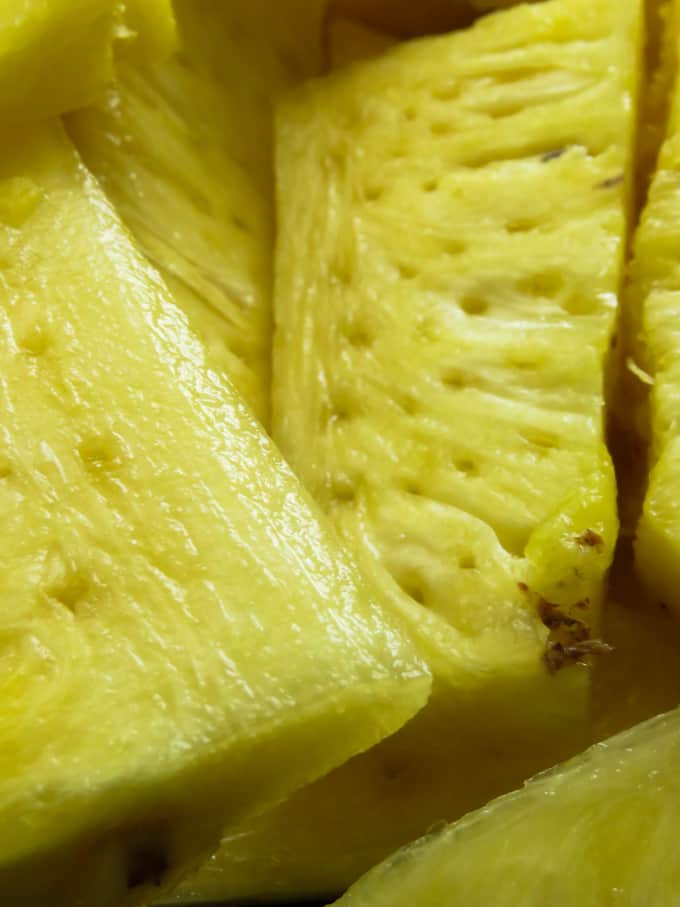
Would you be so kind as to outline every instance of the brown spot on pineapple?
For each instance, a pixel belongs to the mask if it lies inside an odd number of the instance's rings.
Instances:
[[[567,147],[559,147],[561,148],[556,148],[545,153],[541,156],[541,161],[545,163],[558,159],[562,156],[567,152]]]
[[[587,529],[580,535],[576,537],[576,541],[580,546],[601,549],[604,547],[604,541],[603,536],[591,529]]]
[[[585,621],[570,615],[559,605],[540,599],[538,607],[539,614],[543,623],[550,631],[547,640],[543,660],[550,673],[554,673],[566,667],[581,662],[588,656],[613,652],[613,648],[606,643],[591,637],[591,629]],[[586,599],[572,606],[582,611],[587,610],[589,603]]]
[[[624,182],[625,176],[623,173],[620,173],[615,176],[608,178],[597,184],[596,189],[605,189],[614,188],[620,185]]]

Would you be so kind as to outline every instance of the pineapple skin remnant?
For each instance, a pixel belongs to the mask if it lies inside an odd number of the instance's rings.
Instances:
[[[208,351],[210,365],[232,380],[264,425],[269,418],[274,197],[273,185],[272,112],[275,99],[303,78],[320,70],[322,0],[290,0],[284,5],[267,0],[232,0],[228,4],[211,0],[175,0],[180,49],[163,64],[138,56],[118,62],[116,80],[100,103],[69,118],[68,129],[89,169],[95,174],[149,260],[158,268]]]
[[[677,327],[680,304],[678,293],[680,242],[677,225],[680,217],[680,81],[676,67],[667,132],[635,242],[628,302],[632,322],[635,326],[633,341],[637,361],[651,381],[648,400],[649,479],[642,512],[637,528],[635,551],[637,567],[645,584],[654,595],[680,616],[680,500],[677,492],[680,473],[680,344]],[[669,16],[669,28],[672,32],[676,62],[680,30],[680,4],[674,3]]]
[[[204,354],[158,276],[135,248],[57,121],[19,131],[0,145],[0,429],[0,508],[3,528],[0,567],[0,886],[3,902],[14,907],[111,907],[146,902],[216,845],[224,825],[276,801],[402,725],[424,702],[430,690],[427,672],[397,628],[387,622],[372,593],[338,550],[298,483],[232,389],[205,366]]]
[[[589,671],[579,663],[549,674],[544,658],[555,667],[584,659],[599,631],[599,605],[617,533],[615,476],[603,440],[604,369],[613,331],[625,249],[641,38],[641,4],[560,0],[515,8],[480,21],[472,30],[399,47],[379,60],[357,64],[305,87],[282,105],[278,123],[278,246],[273,431],[289,460],[400,613],[406,615],[438,680],[431,703],[408,727],[225,839],[219,852],[176,896],[188,900],[313,897],[341,890],[374,863],[442,818],[454,819],[553,762],[582,749],[587,730]]]
[[[651,720],[598,745],[569,763],[527,782],[524,789],[503,797],[441,832],[437,831],[398,852],[366,875],[337,902],[338,907],[484,907],[545,907],[548,903],[568,907],[640,907],[646,905],[669,907],[676,904],[680,885],[680,863],[676,841],[680,793],[677,766],[680,755],[680,712],[676,711]]]

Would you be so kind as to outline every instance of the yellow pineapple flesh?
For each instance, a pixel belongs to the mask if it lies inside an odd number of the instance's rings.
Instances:
[[[526,658],[539,660],[551,619],[545,601],[593,628],[616,533],[614,478],[603,440],[603,374],[615,320],[624,248],[639,54],[640,5],[621,17],[618,5],[553,0],[489,16],[468,31],[402,46],[384,57],[311,83],[280,110],[278,162],[280,237],[277,258],[274,433],[287,456],[347,540],[362,552],[390,596],[415,618],[446,674],[446,637],[497,647],[498,657],[524,649]]]
[[[176,0],[180,50],[164,63],[137,58],[120,60],[116,82],[100,104],[69,119],[69,130],[89,168],[95,173],[149,260],[160,270],[209,353],[211,365],[233,380],[262,421],[267,421],[271,335],[271,265],[273,236],[272,135],[272,101],[303,76],[319,69],[321,0],[299,0],[280,9],[266,0],[248,0],[216,5],[210,0]]]
[[[338,907],[443,907],[494,905],[498,907],[543,907],[547,904],[576,907],[586,904],[631,907],[644,904],[674,905],[680,885],[680,867],[675,832],[680,816],[680,787],[676,765],[680,756],[680,710],[654,719],[592,748],[569,763],[530,781],[523,789],[502,798],[444,830],[437,830],[396,854],[370,872],[337,902]]]
[[[330,895],[437,820],[454,819],[585,745],[589,672],[581,664],[548,673],[598,647],[588,636],[599,631],[599,601],[616,534],[614,477],[603,443],[603,370],[615,319],[625,242],[640,44],[640,6],[553,0],[483,19],[471,31],[401,46],[380,60],[357,64],[305,88],[283,107],[279,119],[279,225],[273,431],[289,459],[401,615],[406,614],[439,681],[432,703],[405,730],[225,838],[217,855],[176,894],[179,901]]]
[[[658,599],[680,614],[680,594],[677,589],[680,578],[680,505],[675,491],[680,473],[680,435],[677,428],[680,415],[680,351],[676,323],[680,305],[678,298],[678,282],[680,271],[677,261],[680,244],[677,227],[680,210],[678,191],[680,184],[680,78],[676,77],[666,136],[639,229],[636,235],[628,299],[630,320],[634,327],[632,342],[636,360],[649,387],[647,419],[650,473],[642,514],[637,528],[636,561],[645,584]],[[680,4],[674,3],[670,26],[676,47],[680,36]]]
[[[427,673],[397,629],[385,620],[374,593],[345,558],[299,485],[230,385],[215,375],[160,278],[138,252],[56,121],[19,132],[0,144],[0,397],[0,509],[4,526],[0,558],[0,885],[5,904],[19,905],[138,904],[217,843],[222,827],[281,798],[397,728],[421,706],[428,693]]]

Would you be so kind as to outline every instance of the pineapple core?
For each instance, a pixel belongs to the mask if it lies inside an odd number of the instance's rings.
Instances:
[[[568,736],[587,723],[588,670],[576,663],[596,648],[602,587],[616,537],[615,481],[603,441],[604,369],[614,327],[624,254],[641,44],[641,4],[616,0],[551,0],[494,14],[465,31],[401,46],[379,59],[356,64],[305,87],[281,107],[278,120],[279,237],[275,297],[274,433],[289,459],[394,606],[409,619],[438,678],[436,697],[412,725],[225,840],[218,855],[182,889],[182,897],[197,899],[317,896],[339,891],[376,861],[443,818],[453,819],[581,746]]]
[[[345,559],[285,464],[232,389],[205,366],[204,354],[158,276],[141,256],[55,121],[18,132],[0,144],[0,508],[3,528],[0,567],[0,890],[7,905],[127,905],[144,901],[217,843],[224,825],[274,802],[397,728],[421,706],[429,690],[428,674],[396,628],[386,622],[373,594]]]

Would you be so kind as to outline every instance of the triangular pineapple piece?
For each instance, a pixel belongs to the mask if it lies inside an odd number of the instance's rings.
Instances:
[[[0,677],[0,889],[6,904],[108,905],[136,903],[218,840],[221,825],[280,798],[398,727],[424,702],[428,686],[424,671],[394,627],[386,623],[369,589],[344,559],[290,472],[230,387],[205,367],[204,354],[156,274],[134,249],[105,199],[57,125],[45,125],[0,144],[1,417],[0,495],[3,529],[0,563],[2,666]]]
[[[350,907],[453,907],[481,905],[524,907],[603,905],[663,905],[676,903],[680,884],[680,862],[677,845],[677,828],[680,817],[680,788],[677,767],[680,756],[680,711],[653,719],[599,745],[565,765],[530,781],[524,789],[502,798],[447,829],[437,830],[391,857],[355,885],[337,904]]]
[[[114,43],[120,51],[131,46],[136,55],[167,53],[174,40],[174,23],[170,0],[129,0],[126,4],[111,0],[4,0],[0,7],[0,123],[25,122],[63,113],[93,103],[104,91],[113,78]]]
[[[70,119],[69,130],[87,164],[100,181],[147,257],[158,267],[207,348],[211,365],[231,378],[262,420],[267,421],[270,379],[271,315],[271,263],[273,251],[272,100],[303,76],[319,69],[322,0],[296,0],[296,4],[271,4],[271,0],[243,0],[216,4],[211,0],[175,0],[181,51],[162,64],[137,60],[120,61],[116,83],[101,104]]]
[[[549,677],[546,665],[576,660],[598,646],[587,637],[616,535],[614,479],[602,442],[603,362],[611,337],[624,248],[626,187],[621,174],[629,173],[639,52],[639,5],[557,0],[483,19],[472,31],[401,47],[380,61],[357,65],[310,86],[283,109],[280,119],[279,186],[280,210],[274,429],[291,460],[345,537],[395,602],[418,625],[424,650],[442,680],[437,698],[409,727],[225,840],[219,853],[181,892],[198,900],[329,894],[438,819],[453,819],[573,750],[586,722],[587,671],[575,666]]]
[[[680,235],[677,230],[680,219],[680,79],[678,75],[675,84],[666,138],[661,151],[648,202],[636,236],[629,297],[630,315],[633,326],[634,354],[643,371],[635,370],[643,382],[651,384],[649,420],[651,472],[642,515],[637,530],[636,559],[643,579],[653,593],[680,614],[680,459],[679,405],[680,373],[680,343],[677,332],[677,320],[680,313],[679,277]],[[675,3],[671,23],[676,52],[680,35],[680,3]]]

